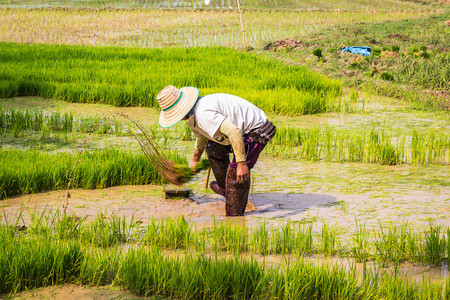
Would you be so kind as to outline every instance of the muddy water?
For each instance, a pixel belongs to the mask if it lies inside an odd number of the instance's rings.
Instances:
[[[53,286],[35,289],[18,293],[6,299],[52,299],[56,300],[75,299],[107,300],[114,299],[151,299],[149,298],[139,297],[134,295],[127,291],[122,291],[118,288],[109,286],[101,287],[86,287],[74,284],[68,284],[60,286]],[[1,294],[0,299],[3,299]]]

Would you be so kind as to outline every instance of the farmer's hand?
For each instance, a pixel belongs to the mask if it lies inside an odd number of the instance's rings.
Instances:
[[[202,154],[200,151],[196,150],[194,150],[193,156],[191,161],[190,164],[190,168],[194,170],[192,171],[196,171],[195,168],[200,160],[200,158]]]
[[[240,162],[238,163],[237,164],[237,168],[236,172],[237,176],[237,181],[238,183],[242,183],[248,180],[250,175],[248,167],[246,163],[247,162]]]

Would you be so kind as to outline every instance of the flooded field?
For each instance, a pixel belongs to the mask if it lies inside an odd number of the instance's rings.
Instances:
[[[370,244],[379,242],[379,232],[385,228],[402,228],[406,226],[419,232],[427,232],[431,226],[450,227],[450,177],[448,165],[419,165],[403,164],[390,166],[366,163],[342,163],[274,157],[272,152],[265,151],[252,173],[251,193],[245,217],[226,218],[224,198],[205,188],[206,172],[201,172],[183,187],[191,190],[191,197],[183,199],[165,199],[164,185],[127,185],[92,190],[70,189],[70,199],[65,189],[10,197],[0,202],[3,220],[20,220],[21,226],[30,227],[30,218],[36,218],[36,213],[50,211],[74,215],[88,222],[97,220],[99,215],[120,217],[129,222],[137,221],[144,227],[159,219],[183,217],[199,229],[214,226],[219,223],[227,223],[254,229],[266,224],[272,228],[283,228],[286,224],[311,225],[316,252],[322,249],[321,235],[331,227],[339,244],[338,256],[310,254],[305,259],[313,264],[338,266],[348,270],[356,268],[360,277],[363,269],[393,272],[410,280],[419,282],[424,279],[440,282],[447,280],[447,265],[444,261],[438,267],[413,263],[380,263],[370,259],[365,263],[359,262],[352,254],[354,238],[361,229],[367,231],[366,239]],[[382,105],[380,101],[373,100],[371,114],[348,114],[342,115],[334,113],[293,118],[268,115],[279,126],[336,125],[343,130],[354,131],[364,125],[375,124],[406,131],[412,126],[418,130],[431,127],[450,132],[450,120],[447,114],[406,111],[394,105]],[[36,134],[14,137],[4,132],[0,138],[2,147],[37,148],[55,151],[77,151],[82,140],[86,151],[107,147],[139,152],[139,147],[132,137],[125,135],[91,134],[73,133],[64,141],[50,138],[44,144]],[[147,126],[154,126],[159,113],[156,109],[132,107],[124,108],[91,104],[76,104],[38,98],[14,98],[0,100],[0,108],[38,109],[48,112],[70,113],[76,116],[99,116],[116,118],[118,111],[132,116]],[[127,293],[106,289],[101,290],[65,285],[18,294],[14,297],[50,297],[60,299],[69,293],[76,293],[84,297],[130,299]],[[194,142],[168,139],[166,147],[174,147],[189,157]],[[296,257],[271,255],[259,257],[266,265],[278,266]],[[180,127],[174,131],[173,137],[180,131]]]

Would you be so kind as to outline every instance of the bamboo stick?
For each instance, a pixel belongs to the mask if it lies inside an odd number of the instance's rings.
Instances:
[[[240,18],[241,30],[243,35],[244,51],[247,51],[246,38],[246,36],[243,24],[243,18],[241,9],[240,4],[240,0],[236,0],[236,1],[238,8],[240,16]]]

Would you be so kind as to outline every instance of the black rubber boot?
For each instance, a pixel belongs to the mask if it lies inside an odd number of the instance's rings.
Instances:
[[[210,186],[213,191],[225,197],[225,193],[227,170],[230,163],[229,154],[230,152],[229,147],[221,145],[217,143],[209,141],[206,148],[206,152],[214,175],[217,180],[211,182]]]
[[[241,183],[237,183],[236,169],[229,167],[228,170],[226,180],[226,191],[225,195],[226,203],[226,216],[243,216],[247,205],[249,192],[250,188],[250,173],[248,178],[245,182]]]

